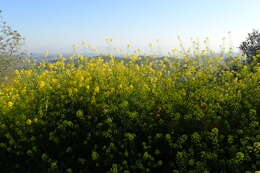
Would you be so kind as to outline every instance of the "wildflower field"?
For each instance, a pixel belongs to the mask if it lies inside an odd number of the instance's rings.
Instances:
[[[244,62],[241,55],[227,57],[213,56],[208,57],[206,51],[193,56],[183,55],[183,58],[170,57],[156,58],[132,55],[124,59],[118,59],[111,55],[107,58],[101,57],[89,58],[78,55],[73,55],[66,59],[62,57],[56,62],[47,62],[43,61],[37,64],[33,64],[28,68],[16,71],[12,81],[2,82],[0,86],[0,162],[1,172],[37,172],[100,173],[104,172],[115,173],[124,173],[167,172],[171,173],[242,172],[252,173],[260,169],[260,115],[260,72],[259,63],[256,59],[250,64]]]

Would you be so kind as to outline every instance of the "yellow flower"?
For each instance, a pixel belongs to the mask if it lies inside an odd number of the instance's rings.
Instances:
[[[57,83],[57,79],[52,79],[52,83]]]
[[[54,67],[54,65],[52,64],[48,64],[48,67],[51,69],[55,68]]]
[[[27,125],[31,125],[32,122],[29,118],[26,122]]]
[[[42,88],[45,86],[45,82],[44,81],[40,81],[39,83],[39,87]]]
[[[133,85],[131,85],[128,87],[132,90],[134,88]]]
[[[99,91],[99,86],[97,86],[94,91],[96,92],[94,93],[98,93]]]
[[[15,70],[15,74],[18,75],[20,73],[19,70]]]
[[[80,61],[84,61],[86,59],[82,56],[79,57]]]
[[[8,107],[11,108],[13,106],[13,102],[9,101],[8,103]]]

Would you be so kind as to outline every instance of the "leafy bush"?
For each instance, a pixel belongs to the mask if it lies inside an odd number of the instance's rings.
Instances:
[[[243,51],[243,53],[247,55],[247,62],[249,62],[249,63],[253,61],[254,56],[255,56],[260,53],[260,35],[259,31],[255,30],[253,30],[252,33],[249,33],[247,39],[241,43],[239,48]],[[258,62],[260,62],[259,56],[258,58]]]
[[[0,166],[2,172],[107,172],[114,173],[121,172],[125,173],[136,172],[169,172],[173,173],[190,172],[253,172],[260,168],[260,130],[259,126],[260,92],[260,71],[258,63],[253,73],[245,64],[240,63],[240,56],[232,58],[229,63],[236,64],[239,70],[235,71],[218,56],[203,60],[203,55],[190,59],[186,57],[181,60],[174,60],[168,57],[152,61],[146,60],[141,63],[135,63],[141,57],[134,55],[127,63],[122,60],[115,60],[112,55],[109,61],[104,61],[103,57],[95,58],[87,58],[80,56],[77,64],[62,60],[52,63],[43,62],[31,69],[17,71],[12,83],[1,85],[0,90]]]

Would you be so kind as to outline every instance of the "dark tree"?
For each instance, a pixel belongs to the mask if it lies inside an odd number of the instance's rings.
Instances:
[[[253,30],[252,33],[249,33],[247,39],[241,43],[239,49],[243,51],[243,53],[247,55],[247,62],[249,63],[253,61],[253,57],[257,55],[258,51],[256,50],[260,50],[260,32],[257,30]]]
[[[21,34],[14,30],[9,26],[7,24],[3,19],[3,18],[1,15],[2,11],[0,9],[0,55],[5,55],[14,56],[21,55],[21,48],[24,42],[24,39]]]

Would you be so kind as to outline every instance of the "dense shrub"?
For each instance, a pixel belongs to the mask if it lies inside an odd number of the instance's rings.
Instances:
[[[255,60],[252,59],[256,58],[259,63],[260,61],[259,56],[255,57],[260,51],[260,34],[258,30],[254,30],[250,33],[248,33],[248,36],[245,41],[244,41],[240,44],[239,48],[246,56],[247,54],[247,62],[250,63]]]
[[[85,58],[80,56],[77,67],[74,63],[62,60],[49,64],[42,62],[40,66],[27,70],[20,70],[11,84],[2,84],[0,92],[0,167],[2,172],[109,172],[113,173],[148,172],[169,172],[173,173],[190,172],[253,172],[260,168],[260,130],[259,126],[260,92],[260,74],[259,63],[253,72],[247,65],[240,63],[240,57],[235,57],[229,62],[237,65],[239,69],[235,71],[219,57],[213,57],[202,61],[203,56],[191,59],[187,58],[175,61],[167,57],[152,61],[147,60],[137,64],[138,56],[133,56],[130,61],[115,60],[112,56],[109,61],[105,61],[101,58]]]

